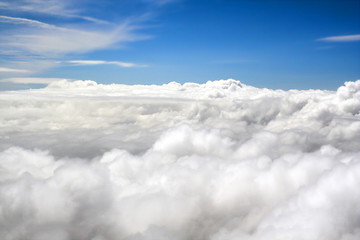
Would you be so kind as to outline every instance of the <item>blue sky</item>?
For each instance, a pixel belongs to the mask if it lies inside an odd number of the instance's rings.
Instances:
[[[147,84],[161,84],[173,81],[184,83],[233,78],[257,87],[289,89],[306,89],[310,88],[335,89],[346,81],[353,81],[360,78],[360,1],[343,0],[339,1],[304,1],[180,0],[127,0],[109,1],[81,0],[77,1],[61,0],[0,0],[0,90],[19,89],[42,86],[34,83],[48,83],[59,78],[93,80],[100,83]]]

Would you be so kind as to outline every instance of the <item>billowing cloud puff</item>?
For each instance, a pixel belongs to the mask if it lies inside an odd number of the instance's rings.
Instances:
[[[45,89],[1,92],[0,100],[0,239],[52,239],[67,240],[74,239],[109,240],[188,239],[233,240],[238,239],[261,240],[265,239],[354,240],[360,238],[360,147],[360,81],[346,83],[336,91],[309,90],[303,91],[294,90],[286,91],[254,88],[233,80],[214,81],[203,84],[187,83],[182,85],[174,82],[163,85],[104,85],[91,81],[61,81],[50,83]]]

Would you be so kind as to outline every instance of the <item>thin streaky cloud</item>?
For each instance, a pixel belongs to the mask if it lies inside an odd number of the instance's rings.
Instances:
[[[0,15],[0,22],[11,24],[20,24],[27,25],[33,27],[37,27],[45,29],[63,31],[81,31],[81,29],[70,28],[55,26],[57,25],[50,24],[36,20],[27,18],[13,17],[8,16]],[[82,31],[85,32],[85,30]]]
[[[21,16],[5,15],[0,15],[0,23],[8,24],[9,28],[0,29],[0,53],[6,55],[18,57],[28,56],[26,62],[31,62],[35,59],[40,58],[54,58],[59,60],[63,63],[66,62],[60,59],[70,54],[83,53],[91,52],[97,50],[122,47],[124,43],[149,39],[151,36],[140,34],[136,32],[142,28],[141,24],[148,19],[134,19],[128,18],[120,22],[110,24],[108,21],[95,18],[92,16],[82,15],[83,9],[71,1],[46,0],[30,0],[8,1],[0,1],[0,9],[11,11],[15,14],[19,12],[25,12],[33,15],[29,18],[25,18]],[[39,14],[46,14],[50,16],[69,18],[81,18],[88,22],[75,24],[59,25],[61,22],[54,24],[40,21],[35,18]],[[74,62],[71,64],[87,65],[102,64],[113,65],[126,68],[137,67],[146,67],[148,66],[129,62],[115,61],[94,62]],[[22,73],[31,72],[26,70],[22,71],[21,69],[30,69],[21,67],[9,65],[7,71],[1,70],[5,73],[15,73],[15,70],[10,71],[9,69],[19,69],[16,73]]]
[[[0,72],[16,73],[27,73],[31,72],[29,70],[21,69],[10,68],[4,67],[0,67]]]
[[[69,63],[79,65],[106,65],[104,64],[111,65],[115,65],[117,66],[129,68],[130,67],[147,67],[147,65],[142,65],[129,62],[113,61],[94,60],[72,60],[70,61],[66,61]]]
[[[8,1],[6,2],[2,1],[0,5],[0,8],[12,11],[31,12],[43,13],[51,15],[64,15],[73,14],[79,11],[72,9],[69,8],[69,1],[46,0],[24,0],[22,1]]]
[[[59,28],[54,25],[49,24],[35,20],[31,19],[16,17],[5,16],[1,15],[0,18],[0,22],[15,24],[25,24],[38,27],[50,29],[54,29]]]
[[[318,41],[335,42],[345,42],[360,41],[360,34],[355,34],[357,35],[350,35],[334,36],[328,37],[317,39]]]
[[[103,24],[110,24],[110,22],[103,20],[87,16],[83,16],[73,15],[74,18],[81,18],[81,19],[96,23]],[[69,17],[71,17],[70,15]]]
[[[7,82],[21,84],[49,84],[53,82],[59,81],[64,79],[65,78],[44,78],[26,77],[22,77],[24,78],[18,77],[13,77],[15,78],[10,78],[0,79],[0,82]],[[64,80],[71,80],[72,82],[72,79],[66,79]]]
[[[81,19],[92,22],[102,24],[107,24],[110,22],[92,17],[80,15],[81,9],[77,9],[73,8],[71,1],[46,0],[25,0],[27,1],[9,2],[0,2],[0,9],[4,9],[16,12],[20,12],[37,13],[56,16],[59,16],[67,18],[76,18]]]
[[[148,37],[134,33],[133,26],[128,22],[113,27],[89,30],[84,26],[78,26],[75,28],[69,27],[65,28],[52,25],[29,19],[14,18],[5,20],[18,23],[35,24],[42,27],[36,29],[30,28],[4,34],[0,38],[0,42],[2,45],[1,51],[9,51],[20,50],[23,55],[34,54],[41,56],[50,57],[62,56],[71,53],[82,53],[100,49],[104,49],[113,47],[120,43],[147,39]]]
[[[182,1],[180,0],[142,0],[145,2],[157,5],[157,6],[161,6],[172,3]]]

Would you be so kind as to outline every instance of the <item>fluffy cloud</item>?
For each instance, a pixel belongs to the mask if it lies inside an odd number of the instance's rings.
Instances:
[[[151,239],[210,239],[215,240],[250,239],[331,239],[354,240],[360,238],[360,192],[357,185],[360,180],[360,81],[346,83],[336,91],[309,90],[303,91],[294,90],[286,91],[255,88],[230,79],[199,84],[191,83],[179,84],[174,82],[163,85],[104,85],[91,81],[55,81],[42,89],[2,92],[0,98],[0,232],[0,239],[120,239],[134,240]]]

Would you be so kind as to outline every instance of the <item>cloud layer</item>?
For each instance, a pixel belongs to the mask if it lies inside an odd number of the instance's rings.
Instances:
[[[41,89],[0,93],[0,221],[0,239],[90,239],[94,240],[113,239],[142,240],[149,239],[209,239],[213,240],[252,239],[298,239],[354,240],[360,238],[360,192],[357,185],[360,179],[360,81],[346,83],[336,91],[309,90],[305,91],[292,90],[288,91],[255,88],[230,79],[201,84],[191,83],[179,84],[174,82],[163,85],[104,85],[91,81],[56,81]]]

